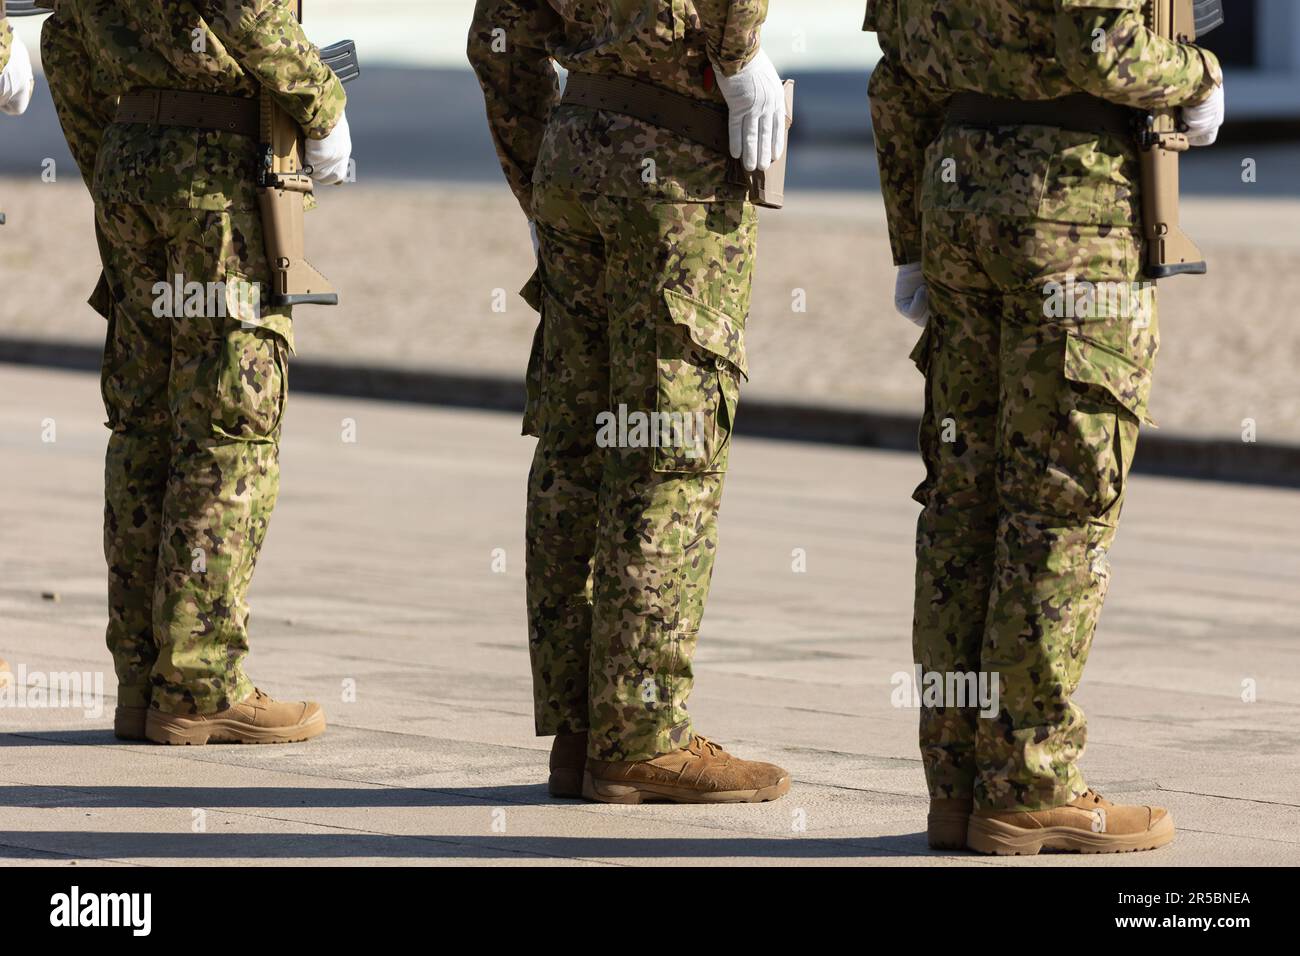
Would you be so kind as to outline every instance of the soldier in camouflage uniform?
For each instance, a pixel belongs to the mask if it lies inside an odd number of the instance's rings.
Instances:
[[[59,0],[41,35],[43,60],[65,136],[95,202],[95,225],[104,273],[90,303],[108,322],[101,386],[111,432],[105,467],[105,551],[109,573],[108,641],[119,683],[115,728],[119,737],[167,743],[278,742],[307,739],[324,731],[324,714],[314,702],[277,702],[254,687],[241,666],[248,650],[246,594],[278,492],[278,446],[293,342],[290,310],[270,308],[255,291],[271,281],[256,200],[257,144],[253,136],[207,128],[115,120],[117,97],[142,90],[174,90],[252,98],[264,87],[301,126],[313,147],[344,124],[345,94],[282,0]],[[183,281],[217,293],[203,296],[200,307],[160,297],[159,290]]]
[[[635,78],[685,96],[725,106],[727,85],[752,79],[768,92],[780,82],[758,43],[767,0],[478,0],[467,50],[484,92],[488,119],[506,177],[536,233],[539,269],[522,294],[542,314],[529,366],[524,433],[539,438],[527,488],[527,599],[537,735],[553,735],[551,793],[603,800],[757,801],[776,798],[788,790],[788,775],[775,766],[739,760],[694,731],[684,703],[692,687],[692,662],[717,547],[717,520],[741,378],[747,374],[744,341],[756,240],[756,212],[728,157],[661,127],[612,111],[560,104],[554,59],[571,72]],[[669,412],[703,424],[693,441],[652,444],[629,429],[625,440],[598,423],[622,409],[628,417]],[[746,160],[765,168],[772,155],[764,146]]]
[[[33,83],[29,60],[20,38],[16,37],[7,19],[0,16],[0,112],[16,115],[24,112],[30,101]],[[8,662],[0,657],[0,688],[13,683],[13,675]]]
[[[984,94],[1008,101],[1043,101],[1082,93],[1137,110],[1195,105],[1220,97],[1221,71],[1213,55],[1195,46],[1166,42],[1145,25],[1141,0],[963,0],[936,7],[925,0],[872,0],[865,27],[878,33],[883,55],[870,83],[871,108],[894,261],[900,268],[900,309],[928,322],[912,357],[927,379],[920,442],[927,474],[913,497],[924,506],[917,529],[914,658],[925,673],[984,673],[1000,679],[998,714],[987,718],[952,701],[922,709],[919,734],[931,805],[930,843],[1004,853],[1034,853],[1042,846],[1098,852],[1152,848],[1173,839],[1173,821],[1162,808],[1111,805],[1086,786],[1076,764],[1086,741],[1083,714],[1071,698],[1079,683],[1108,583],[1107,554],[1115,535],[1139,427],[1145,421],[1158,336],[1152,289],[1139,289],[1144,259],[1138,155],[1133,137],[1052,125],[979,125],[945,121],[954,94]],[[1061,302],[1088,288],[1092,298]]]

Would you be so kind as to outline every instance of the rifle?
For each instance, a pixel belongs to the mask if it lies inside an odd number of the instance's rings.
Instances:
[[[258,182],[259,200],[267,255],[272,269],[271,305],[276,307],[309,304],[337,305],[339,296],[326,278],[306,260],[304,253],[304,202],[315,192],[310,169],[305,165],[303,135],[299,126],[274,100],[265,87],[260,94],[260,145],[262,164]],[[361,75],[354,43],[346,39],[321,50],[322,59],[343,84]],[[297,0],[297,18],[302,20],[302,1]]]
[[[1150,112],[1137,138],[1140,148],[1144,230],[1148,246],[1145,274],[1148,279],[1159,279],[1181,274],[1206,274],[1207,266],[1198,247],[1181,229],[1179,217],[1179,156],[1190,146],[1177,108],[1165,108]],[[1192,43],[1225,22],[1221,0],[1148,0],[1150,26],[1154,32],[1173,42]]]

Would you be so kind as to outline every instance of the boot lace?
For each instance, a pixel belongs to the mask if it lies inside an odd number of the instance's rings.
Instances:
[[[710,739],[701,735],[695,734],[689,749],[703,756],[718,757],[727,755],[723,747]]]

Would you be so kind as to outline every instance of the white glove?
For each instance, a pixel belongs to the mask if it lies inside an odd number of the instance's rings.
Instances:
[[[332,185],[344,182],[348,176],[352,147],[348,122],[345,113],[340,118],[334,129],[322,140],[306,139],[306,164],[312,168],[312,178],[325,185]]]
[[[894,297],[896,311],[923,330],[926,325],[929,313],[928,304],[928,294],[923,275],[921,263],[911,263],[898,267]]]
[[[535,256],[535,258],[540,258],[540,245],[537,227],[535,221],[529,220],[529,226],[530,236]]]
[[[729,109],[730,153],[735,158],[742,159],[745,170],[767,169],[784,154],[786,143],[786,121],[785,98],[781,79],[767,54],[761,48],[750,62],[734,76],[727,77],[715,67],[716,80]]]
[[[10,115],[20,115],[26,110],[34,91],[35,82],[29,54],[21,38],[15,32],[9,60],[0,76],[0,111]]]
[[[1219,129],[1225,120],[1225,98],[1223,85],[1218,85],[1209,99],[1200,105],[1184,107],[1182,111],[1183,121],[1186,126],[1189,144],[1194,147],[1200,147],[1212,145],[1216,141]]]

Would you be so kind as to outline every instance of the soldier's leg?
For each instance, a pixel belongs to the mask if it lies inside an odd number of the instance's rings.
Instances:
[[[742,330],[748,313],[756,231],[755,210],[746,203],[676,204],[610,198],[595,205],[607,252],[610,388],[608,413],[627,417],[627,433],[609,434],[599,498],[600,534],[595,557],[589,755],[603,761],[642,761],[683,748],[693,739],[685,703],[692,685],[692,661],[717,547],[717,518],[742,374],[746,371]],[[649,428],[673,430],[680,431],[655,443]]]
[[[978,238],[965,214],[938,211],[925,214],[925,272],[931,312],[927,328],[912,357],[926,375],[925,409],[919,438],[927,475],[912,497],[924,506],[918,521],[916,544],[916,583],[913,628],[914,660],[925,674],[945,675],[978,673],[992,569],[997,510],[995,474],[998,388],[997,359],[999,344],[1001,302],[984,275],[973,248]],[[974,788],[977,705],[973,699],[967,703],[945,699],[940,706],[921,706],[920,745],[930,794],[933,799],[970,799]]]
[[[179,274],[189,283],[225,283],[225,314],[174,318],[172,356],[168,396],[175,429],[162,519],[154,607],[159,656],[153,675],[153,707],[170,714],[210,714],[246,700],[254,689],[241,668],[248,649],[246,594],[278,492],[278,442],[286,392],[289,325],[287,312],[263,309],[259,317],[242,297],[250,282],[266,281],[267,269],[260,222],[254,212],[155,211],[171,241],[169,274]]]
[[[1138,237],[1125,229],[1024,221],[1004,223],[1009,286],[1001,349],[1000,510],[995,569],[981,662],[983,669],[1001,674],[1000,714],[979,724],[977,806],[986,810],[1036,810],[1065,805],[1087,790],[1076,764],[1087,734],[1082,711],[1071,699],[1081,677],[1109,581],[1108,550],[1115,535],[1140,423],[1144,418],[1158,338],[1152,293],[1132,287],[1139,279],[1141,259]],[[1077,292],[1096,289],[1095,296],[1062,312],[1071,283]]]
[[[167,394],[171,349],[171,319],[156,314],[154,284],[168,272],[166,243],[143,208],[124,204],[99,204],[96,210],[104,275],[110,293],[101,384],[110,433],[105,464],[104,548],[108,569],[108,613],[107,642],[118,678],[118,707],[141,708],[150,705],[152,671],[158,654],[152,623],[161,516],[170,458],[172,424]]]
[[[596,443],[596,416],[608,406],[609,370],[603,241],[579,197],[567,191],[538,185],[533,199],[540,246],[539,270],[530,294],[542,315],[529,368],[529,398],[524,431],[539,438],[528,480],[526,531],[526,569],[530,657],[532,662],[536,734],[578,734],[588,728],[588,688],[592,615],[591,568],[597,533],[597,501],[602,471],[601,452]]]

